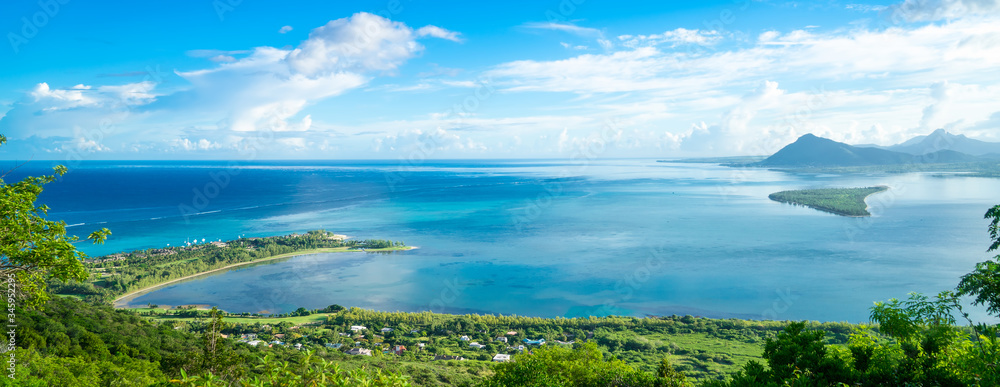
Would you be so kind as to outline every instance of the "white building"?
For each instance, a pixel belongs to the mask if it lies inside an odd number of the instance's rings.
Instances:
[[[364,330],[368,329],[364,326],[356,325],[354,325],[350,327],[351,330],[356,332],[358,331]]]
[[[507,362],[511,361],[511,356],[507,354],[497,354],[493,357],[492,361],[495,362]]]
[[[368,349],[360,348],[353,348],[346,352],[349,355],[351,355],[372,356],[372,351]]]

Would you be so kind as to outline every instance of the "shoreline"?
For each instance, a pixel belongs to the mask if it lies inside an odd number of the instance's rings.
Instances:
[[[305,250],[278,255],[262,259],[233,264],[203,272],[193,274],[156,284],[124,294],[116,298],[111,302],[111,306],[116,309],[128,309],[128,302],[139,296],[168,285],[202,276],[237,267],[280,259],[289,258],[306,255],[325,253],[358,252],[402,251],[406,251],[418,248],[414,246],[405,246],[405,248],[392,248],[367,250],[351,249],[344,247],[322,248]]]

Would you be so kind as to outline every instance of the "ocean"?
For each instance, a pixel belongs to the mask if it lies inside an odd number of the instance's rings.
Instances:
[[[114,233],[105,245],[78,244],[81,250],[93,256],[123,251],[324,229],[353,237],[400,240],[419,249],[389,254],[359,253],[318,254],[236,269],[168,286],[134,299],[133,305],[209,304],[233,312],[288,312],[299,307],[320,308],[332,304],[386,310],[572,317],[614,314],[635,316],[684,314],[722,318],[866,322],[872,302],[919,292],[930,294],[954,288],[962,274],[971,271],[975,263],[989,258],[985,211],[997,203],[1000,180],[921,173],[852,175],[807,174],[639,159],[573,161],[547,160],[349,161],[85,161],[72,164],[70,173],[48,186],[39,201],[51,207],[49,218],[66,220],[69,232],[82,236],[104,226]],[[872,218],[849,218],[768,200],[767,195],[783,189],[889,185],[891,190],[869,197]],[[48,172],[54,162],[33,161],[9,174],[5,180]],[[973,308],[973,317],[985,318],[983,311]]]

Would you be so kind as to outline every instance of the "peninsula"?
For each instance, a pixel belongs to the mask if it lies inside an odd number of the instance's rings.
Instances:
[[[50,287],[55,294],[99,302],[110,302],[115,308],[125,308],[130,299],[163,286],[241,266],[309,254],[343,252],[385,252],[414,249],[402,242],[376,239],[357,240],[322,230],[314,230],[306,233],[267,237],[245,238],[224,242],[218,241],[192,245],[119,253],[85,260],[84,265],[91,274],[87,282],[51,283]]]

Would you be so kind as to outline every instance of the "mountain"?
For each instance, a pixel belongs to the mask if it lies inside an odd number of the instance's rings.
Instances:
[[[885,148],[892,151],[907,153],[917,155],[921,155],[943,150],[949,150],[977,156],[985,155],[991,153],[1000,153],[1000,143],[988,142],[968,138],[964,135],[955,135],[947,132],[943,129],[938,129],[928,135],[915,137],[902,143]]]
[[[912,154],[876,148],[857,147],[809,134],[806,134],[761,162],[754,164],[758,166],[789,167],[802,167],[806,166],[821,167],[856,166],[885,165],[916,163],[948,163],[977,161],[976,157],[952,150],[942,150],[918,156]]]

